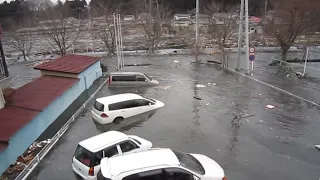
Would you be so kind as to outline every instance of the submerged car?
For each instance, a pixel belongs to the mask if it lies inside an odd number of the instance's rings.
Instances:
[[[101,171],[97,175],[97,180],[147,180],[151,179],[164,180],[176,179],[180,180],[227,180],[224,171],[219,164],[205,155],[184,153],[179,151],[169,149],[157,148],[153,148],[148,150],[132,153],[124,154],[120,156],[116,156],[109,158],[103,158],[101,161]]]
[[[159,85],[159,82],[151,78],[151,77],[144,73],[138,72],[113,72],[109,74],[108,81],[108,86],[111,87],[131,87],[150,86],[155,86]]]
[[[140,114],[150,111],[158,109],[164,106],[164,103],[154,99],[150,98],[146,98],[136,94],[131,93],[122,94],[114,95],[96,99],[92,111],[93,118],[97,123],[102,124],[113,123],[111,122],[119,123],[126,118]]]
[[[73,172],[79,176],[84,179],[91,180],[95,180],[97,174],[100,170],[100,162],[102,158],[106,157],[110,157],[121,154],[129,152],[134,152],[146,150],[152,148],[152,143],[149,141],[134,135],[127,135],[123,133],[116,131],[109,131],[90,138],[82,141],[79,143],[75,151],[75,153],[72,159],[72,166]]]

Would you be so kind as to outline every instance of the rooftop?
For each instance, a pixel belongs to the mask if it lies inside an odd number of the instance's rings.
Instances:
[[[17,89],[10,93],[10,95],[6,96],[6,106],[0,110],[0,151],[4,149],[8,144],[11,137],[29,122],[42,111],[51,103],[64,93],[68,89],[74,85],[79,80],[74,78],[70,78],[51,76],[43,76]]]
[[[105,158],[101,160],[101,166],[102,174],[106,177],[115,176],[120,174],[123,172],[139,169],[145,168],[153,166],[170,165],[180,165],[179,161],[176,156],[173,152],[172,150],[165,148],[161,148],[157,149],[155,148],[146,151],[142,151],[133,153],[129,153],[109,158]]]
[[[141,99],[143,98],[139,95],[131,93],[124,93],[126,94],[121,94],[109,96],[101,98],[95,99],[99,102],[103,104],[110,104],[118,102],[126,101],[136,99]]]
[[[51,71],[67,73],[78,74],[82,72],[88,68],[90,66],[99,60],[101,58],[95,57],[87,56],[71,54],[72,55],[67,55],[51,61],[35,66],[34,69]]]
[[[104,133],[103,133],[87,139],[80,142],[79,144],[91,152],[95,152],[97,150],[102,147],[110,144],[111,145],[120,141],[122,141],[130,138],[125,134],[117,131],[109,131]]]

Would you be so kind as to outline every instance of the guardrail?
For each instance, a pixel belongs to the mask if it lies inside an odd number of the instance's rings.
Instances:
[[[19,175],[14,179],[17,180],[24,180],[28,178],[28,177],[35,168],[39,165],[41,161],[48,153],[52,148],[58,141],[62,136],[69,128],[71,124],[75,121],[76,118],[82,111],[86,106],[94,97],[107,82],[107,80],[105,80],[98,88],[88,99],[72,116],[56,134],[51,138],[50,143],[46,144],[43,148],[34,158],[28,165],[27,164],[23,171],[21,171]]]

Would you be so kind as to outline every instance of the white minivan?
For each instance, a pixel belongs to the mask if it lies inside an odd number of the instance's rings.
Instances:
[[[152,147],[152,143],[149,141],[134,135],[127,135],[123,133],[116,131],[109,131],[82,141],[78,145],[75,151],[75,153],[72,159],[72,166],[73,172],[82,178],[88,180],[95,180],[97,174],[100,170],[100,162],[102,158],[107,157],[111,157],[115,155],[119,155],[128,152],[134,152],[146,150],[150,149]]]
[[[92,111],[93,118],[97,123],[102,124],[112,123],[113,122],[118,123],[123,120],[123,119],[150,111],[158,109],[164,106],[164,103],[154,99],[143,97],[139,95],[131,93],[122,94],[114,95],[96,99],[96,100],[93,106]]]

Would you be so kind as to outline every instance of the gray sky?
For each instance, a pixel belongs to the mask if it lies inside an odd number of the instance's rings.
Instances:
[[[59,0],[50,0],[54,3],[55,3]],[[6,0],[0,0],[0,3],[4,2]],[[88,4],[91,0],[86,0]],[[13,1],[11,0],[7,0],[7,2]],[[65,0],[62,0],[63,3]]]

